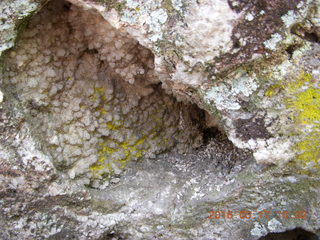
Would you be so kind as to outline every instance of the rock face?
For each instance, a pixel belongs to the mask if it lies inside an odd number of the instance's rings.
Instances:
[[[125,1],[101,0],[54,0],[50,1],[16,0],[0,2],[0,68],[0,173],[1,239],[241,239],[245,240],[273,239],[276,233],[279,239],[292,239],[298,235],[304,239],[316,239],[320,232],[320,107],[320,48],[319,43],[320,1],[282,1],[201,0]]]
[[[188,103],[178,103],[174,98],[163,91],[155,74],[152,54],[124,32],[118,32],[99,15],[90,10],[83,12],[79,8],[61,1],[51,3],[30,21],[29,25],[22,34],[15,50],[10,51],[5,61],[5,71],[2,77],[4,84],[15,88],[14,93],[18,95],[22,104],[29,106],[30,122],[46,146],[49,154],[53,157],[55,167],[62,170],[67,170],[71,179],[85,174],[87,179],[99,179],[104,175],[114,173],[119,174],[129,160],[136,160],[142,157],[151,157],[175,146],[181,151],[186,151],[189,146],[198,146],[201,142],[202,137],[200,133],[204,112]]]

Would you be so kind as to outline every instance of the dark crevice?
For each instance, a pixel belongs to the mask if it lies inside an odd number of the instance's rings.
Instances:
[[[319,39],[319,38],[316,33],[312,32],[308,33],[310,32],[305,32],[304,37],[305,40],[312,42],[320,42]]]
[[[259,239],[260,240],[319,240],[319,237],[315,234],[311,232],[305,230],[301,228],[296,228],[294,229],[279,233],[270,233],[267,235]]]
[[[124,240],[124,238],[120,236],[118,235],[120,234],[112,233],[109,232],[104,234],[98,239],[101,240]]]
[[[284,50],[287,52],[287,53],[289,57],[289,59],[293,59],[292,58],[294,51],[295,51],[300,47],[302,46],[298,44],[294,44],[289,46]]]
[[[72,4],[68,2],[65,2],[63,6],[64,9],[68,11],[71,9]]]
[[[203,133],[203,141],[205,145],[209,143],[210,140],[216,138],[219,133],[220,135],[220,130],[218,128],[214,127],[209,127],[211,128],[204,128]]]
[[[319,43],[320,41],[318,34],[316,33],[316,29],[313,28],[307,29],[305,27],[304,28],[302,24],[298,23],[299,24],[295,24],[291,29],[291,33],[298,36],[303,39],[307,41],[312,42]]]
[[[239,39],[235,38],[233,41],[233,48],[237,49],[241,47],[241,45]]]

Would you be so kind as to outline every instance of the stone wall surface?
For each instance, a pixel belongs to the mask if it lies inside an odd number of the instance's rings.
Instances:
[[[284,233],[283,239],[316,239],[320,234],[320,69],[320,0],[260,0],[253,1],[231,0],[164,0],[160,1],[140,0],[50,0],[9,0],[0,2],[0,190],[0,239],[158,239],[247,240],[268,239],[268,233]]]

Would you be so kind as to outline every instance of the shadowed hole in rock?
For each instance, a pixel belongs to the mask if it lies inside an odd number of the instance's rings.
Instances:
[[[123,240],[126,238],[122,238],[124,237],[118,235],[114,233],[106,233],[102,235],[98,240]]]
[[[208,127],[210,128],[205,128],[203,131],[203,138],[204,144],[207,144],[210,140],[214,138],[219,134],[221,134],[220,130],[218,128],[214,127]]]
[[[313,42],[319,43],[320,41],[318,35],[314,32],[305,32],[304,37],[304,39],[308,41]]]
[[[289,230],[284,232],[276,233],[270,233],[267,235],[259,239],[260,240],[319,240],[319,237],[315,234],[311,232],[305,230],[301,228],[295,228],[297,229]]]
[[[295,24],[291,29],[291,33],[296,35],[310,42],[320,43],[319,42],[319,37],[315,30],[313,29],[305,29],[302,24]]]
[[[289,59],[293,58],[292,57],[294,52],[295,51],[302,46],[298,44],[294,44],[289,46],[284,50],[288,53]]]

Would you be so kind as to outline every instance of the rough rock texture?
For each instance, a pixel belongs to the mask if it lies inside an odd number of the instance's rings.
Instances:
[[[119,174],[127,161],[145,157],[153,157],[157,154],[175,146],[181,151],[187,151],[190,146],[200,146],[202,139],[199,130],[201,130],[201,111],[190,104],[178,103],[172,96],[166,95],[158,84],[159,81],[155,75],[152,54],[124,32],[117,32],[100,16],[91,11],[81,12],[79,8],[57,0],[32,19],[29,25],[21,36],[20,42],[9,55],[4,64],[5,71],[2,77],[4,86],[14,87],[13,92],[19,96],[19,100],[29,108],[30,121],[42,139],[52,157],[56,168],[68,171],[71,178],[84,174],[90,178],[100,178],[113,172]]]
[[[84,1],[72,0],[71,2],[84,8],[96,9],[113,27],[127,32],[155,54],[155,71],[164,88],[171,92],[179,99],[188,100],[195,103],[215,117],[223,128],[232,142],[238,147],[252,149],[258,162],[281,164],[290,161],[296,156],[301,168],[313,168],[313,161],[317,165],[319,151],[317,145],[306,148],[318,135],[319,111],[317,107],[319,100],[319,72],[317,60],[319,33],[319,1],[261,1],[246,3],[242,1],[100,1]],[[312,87],[315,93],[301,91],[301,86]],[[303,101],[309,101],[311,106],[297,106]],[[282,118],[290,112],[292,116],[289,120]],[[305,135],[312,135],[311,139]],[[270,92],[275,88],[275,92]]]
[[[318,0],[295,1],[273,0],[266,1],[218,0],[165,0],[161,1],[67,0],[38,1],[17,0],[0,2],[0,127],[1,131],[0,140],[0,239],[222,239],[247,240],[268,239],[268,233],[283,232],[283,239],[292,239],[291,235],[300,234],[305,239],[316,239],[320,232],[320,84],[320,29],[320,4]],[[211,216],[212,210],[215,215],[225,211],[224,217]]]
[[[4,51],[14,46],[15,41],[19,30],[24,27],[24,23],[26,22],[26,18],[30,17],[31,15],[36,13],[36,11],[40,9],[45,4],[46,0],[39,0],[35,1],[31,0],[3,0],[0,4],[1,13],[0,14],[1,23],[0,28],[0,57]]]

